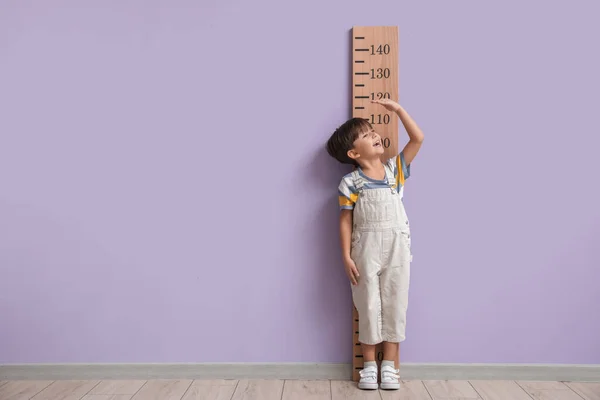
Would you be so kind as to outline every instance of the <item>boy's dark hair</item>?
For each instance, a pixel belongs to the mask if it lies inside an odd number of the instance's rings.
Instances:
[[[366,130],[371,130],[371,125],[365,118],[353,118],[348,120],[336,129],[327,142],[327,150],[328,154],[340,162],[345,164],[349,164],[357,166],[357,162],[348,156],[348,151],[352,149],[355,141],[360,133]]]

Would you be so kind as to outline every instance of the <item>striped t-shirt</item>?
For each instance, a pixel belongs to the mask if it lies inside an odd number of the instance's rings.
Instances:
[[[405,181],[410,175],[410,165],[406,166],[403,153],[401,153],[387,161],[384,166],[387,170],[392,172],[396,182],[394,186],[398,193],[402,194]],[[358,191],[354,184],[351,172],[343,177],[338,189],[339,203],[340,209],[345,209],[352,210],[358,198]],[[385,188],[389,187],[386,177],[382,180],[377,180],[370,178],[365,175],[360,167],[358,167],[358,173],[366,180],[362,190]]]

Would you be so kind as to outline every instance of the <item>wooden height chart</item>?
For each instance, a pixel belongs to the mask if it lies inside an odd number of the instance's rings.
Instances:
[[[377,133],[381,136],[384,149],[383,159],[386,160],[398,155],[398,117],[392,112],[386,110],[383,106],[371,103],[370,101],[387,98],[398,102],[398,26],[374,26],[372,27],[353,27],[352,36],[353,40],[352,51],[353,55],[352,60],[352,83],[353,87],[352,110],[353,117],[363,118],[369,121]],[[359,317],[355,307],[353,313],[353,381],[359,381],[359,372],[363,367],[363,359],[361,347],[358,340],[359,332]],[[377,362],[383,360],[382,346],[376,348]]]
[[[398,102],[398,27],[377,26],[373,27],[353,27],[353,44],[352,48],[353,56],[353,98],[352,103],[353,117],[365,118],[372,124],[376,132],[382,136],[385,150],[383,158],[388,159],[397,155],[398,143],[398,116],[379,105],[370,102],[376,100],[387,98]]]

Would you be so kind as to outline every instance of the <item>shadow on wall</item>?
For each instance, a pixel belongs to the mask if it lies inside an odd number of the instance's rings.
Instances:
[[[320,135],[323,139],[311,159],[304,178],[306,184],[316,196],[318,200],[312,204],[315,208],[305,227],[309,238],[307,245],[311,255],[304,258],[314,264],[309,267],[315,271],[310,276],[314,281],[310,283],[308,305],[313,312],[306,322],[305,340],[311,340],[311,343],[322,343],[323,348],[318,348],[319,358],[322,362],[352,362],[352,311],[351,288],[342,263],[339,236],[339,212],[337,196],[339,184],[343,176],[352,170],[351,166],[341,164],[326,152],[326,141],[333,132],[343,121],[333,123],[329,121],[319,125],[330,127]],[[348,37],[348,88],[352,88],[352,30],[348,30]],[[352,90],[347,95],[348,119],[352,114]]]
[[[338,162],[329,156],[325,148],[325,142],[329,135],[324,135],[323,146],[317,149],[313,157],[306,179],[311,181],[316,193],[325,195],[320,197],[308,226],[310,234],[309,247],[313,253],[308,259],[312,260],[318,268],[314,275],[317,279],[312,286],[311,293],[310,305],[315,311],[312,323],[316,332],[320,332],[320,336],[329,338],[325,343],[335,343],[334,348],[323,350],[332,357],[341,354],[348,354],[348,360],[336,360],[340,361],[349,361],[351,357],[349,351],[351,340],[351,290],[343,266],[339,241],[339,213],[337,195],[337,188],[343,175],[350,172],[351,168]],[[340,332],[348,331],[348,335],[340,336]]]
[[[319,121],[312,120],[311,139],[317,142],[314,147],[306,149],[294,167],[297,174],[294,179],[289,181],[290,190],[285,193],[296,193],[298,186],[302,188],[301,198],[297,196],[291,199],[295,207],[301,207],[302,218],[291,217],[289,221],[294,221],[294,226],[288,233],[293,256],[301,260],[293,264],[304,270],[291,273],[296,281],[288,283],[300,297],[289,297],[290,307],[303,322],[295,326],[294,337],[299,341],[296,345],[307,350],[302,352],[301,359],[294,358],[294,362],[319,360],[319,362],[352,362],[352,305],[350,284],[345,272],[341,255],[339,235],[339,209],[337,197],[339,183],[344,175],[351,171],[351,166],[341,164],[326,152],[326,142],[335,129],[346,119],[350,118],[352,102],[350,90],[335,97],[344,102],[343,108],[348,111],[340,114],[338,105],[332,106],[332,110]],[[351,62],[346,76],[340,78],[351,88]],[[351,39],[352,31],[349,29],[347,38]],[[348,45],[350,50],[353,41],[349,40]],[[283,263],[287,255],[282,255]],[[350,60],[353,56],[349,50]]]

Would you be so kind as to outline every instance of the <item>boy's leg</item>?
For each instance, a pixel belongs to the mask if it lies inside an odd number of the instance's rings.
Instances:
[[[399,369],[399,342],[387,342],[383,341],[383,360],[394,361],[395,369]]]
[[[381,383],[380,388],[386,390],[396,390],[400,388],[400,376],[398,372],[399,368],[398,362],[399,356],[399,342],[385,342],[384,340],[383,345],[384,357],[381,366]]]
[[[364,365],[362,370],[359,372],[360,376],[360,380],[358,384],[358,388],[361,389],[374,390],[378,389],[378,370],[377,365],[375,359],[375,345],[369,345],[363,343],[362,345]]]
[[[375,352],[376,346],[377,345],[370,345],[362,343],[361,342],[361,346],[363,355],[363,362],[375,362],[376,358]]]

